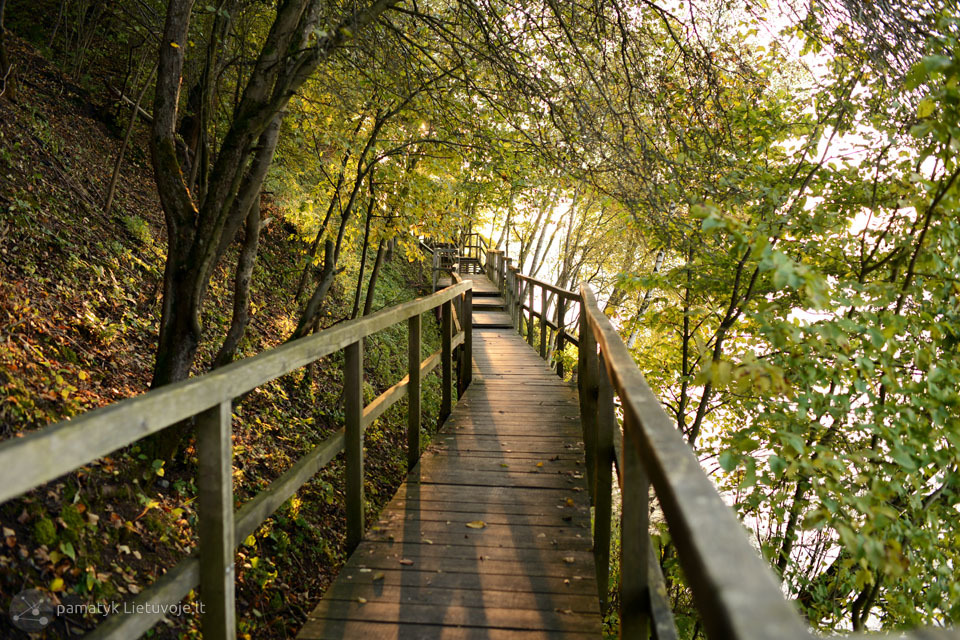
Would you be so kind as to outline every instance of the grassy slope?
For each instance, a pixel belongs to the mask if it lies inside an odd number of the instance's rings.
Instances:
[[[142,129],[128,154],[113,214],[105,218],[101,205],[119,141],[117,128],[84,90],[60,74],[27,45],[15,40],[12,52],[18,66],[20,92],[16,104],[0,100],[0,440],[141,392],[148,385],[155,341],[164,245],[163,229]],[[12,595],[30,586],[50,589],[60,597],[75,593],[84,602],[127,598],[144,588],[195,544],[195,487],[190,469],[155,475],[135,447],[66,476],[0,508],[0,606],[5,610]],[[239,550],[238,607],[242,615],[241,632],[255,638],[291,638],[343,560],[342,476],[337,462],[312,481]],[[332,357],[309,370],[297,372],[253,392],[235,412],[235,486],[240,504],[340,425],[340,357]],[[280,211],[268,206],[263,215],[275,218],[264,236],[253,285],[254,316],[242,349],[247,356],[282,342],[293,327],[297,303],[292,299],[302,241]],[[367,436],[367,491],[370,516],[384,504],[403,478],[405,402],[380,419]],[[368,400],[405,374],[406,330],[399,325],[366,345]],[[204,322],[207,337],[199,362],[208,363],[229,323],[232,256],[214,279]],[[413,297],[425,283],[417,266],[394,262],[386,265],[378,291],[376,309]],[[330,325],[349,313],[355,267],[348,269],[328,305]],[[179,618],[157,628],[155,637],[194,637],[197,620]],[[439,386],[434,375],[425,383],[425,424],[435,424]],[[432,318],[425,324],[424,351],[439,348],[438,331]],[[0,615],[0,637],[27,637],[9,627],[8,617]],[[78,619],[75,624],[88,629],[96,620]]]

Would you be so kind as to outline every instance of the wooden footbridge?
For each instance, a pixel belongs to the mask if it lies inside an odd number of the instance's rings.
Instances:
[[[613,481],[621,495],[619,612],[621,638],[677,638],[658,561],[650,545],[648,514],[652,487],[668,526],[707,636],[712,639],[794,640],[814,638],[792,605],[783,598],[779,584],[647,385],[626,348],[586,285],[577,294],[522,275],[501,252],[488,249],[476,234],[461,249],[460,269],[435,293],[323,331],[193,379],[165,387],[0,444],[0,502],[9,500],[149,435],[187,419],[195,419],[198,431],[199,547],[128,604],[139,613],[109,616],[87,638],[127,640],[147,633],[163,616],[164,606],[175,605],[197,587],[204,606],[202,629],[205,640],[235,639],[234,565],[236,547],[336,455],[344,454],[348,562],[298,634],[298,639],[555,640],[601,637],[601,613],[607,609]],[[255,387],[340,350],[344,351],[345,427],[315,448],[265,490],[235,511],[232,482],[232,402]],[[407,480],[376,521],[364,522],[363,431],[403,396],[408,397]],[[408,324],[409,375],[364,407],[363,398],[363,339],[400,321]],[[421,456],[421,378],[439,367],[442,381],[442,429]],[[442,349],[424,358],[420,346],[421,315],[441,314]],[[910,638],[959,638],[955,632],[941,629],[898,634]],[[564,363],[575,353],[577,369],[565,372]]]

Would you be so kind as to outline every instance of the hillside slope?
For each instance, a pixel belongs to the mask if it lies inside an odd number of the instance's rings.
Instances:
[[[149,383],[156,337],[165,240],[143,127],[140,123],[125,162],[114,209],[108,219],[101,209],[121,135],[113,110],[59,72],[26,43],[11,38],[11,54],[17,61],[19,91],[16,102],[0,101],[0,440],[145,391]],[[195,545],[195,489],[193,468],[166,469],[133,446],[0,507],[0,608],[21,590],[37,587],[87,603],[122,600],[142,590]],[[239,550],[238,603],[241,633],[250,638],[291,638],[343,560],[342,484],[337,463],[310,483]],[[235,484],[240,503],[280,474],[312,446],[340,427],[340,360],[335,357],[256,390],[235,410]],[[253,319],[240,351],[247,356],[283,342],[294,327],[298,304],[294,297],[303,245],[299,231],[284,219],[284,211],[266,203],[263,215],[274,220],[265,231],[252,287]],[[371,512],[379,509],[404,477],[404,406],[397,406],[374,425],[367,438],[367,494]],[[405,374],[406,330],[398,326],[366,344],[368,393],[375,394]],[[232,255],[212,282],[204,322],[206,338],[197,368],[208,367],[230,320]],[[418,265],[395,260],[383,267],[375,309],[422,294],[427,283]],[[155,637],[194,637],[198,620],[186,616],[157,627]],[[335,286],[325,323],[334,324],[350,313],[343,284]],[[425,424],[436,423],[439,386],[434,375],[424,385]],[[66,637],[67,628],[90,629],[95,618],[56,619],[46,637]],[[433,319],[424,326],[424,349],[435,350],[440,342]],[[0,615],[0,638],[27,638]]]

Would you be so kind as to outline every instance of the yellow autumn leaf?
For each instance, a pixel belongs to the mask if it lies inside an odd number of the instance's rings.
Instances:
[[[170,42],[170,46],[174,48],[181,48],[179,47],[181,46],[174,42]]]
[[[477,520],[466,523],[466,527],[474,529],[481,529],[486,526],[485,522],[481,520]]]
[[[53,580],[50,584],[50,590],[54,592],[59,592],[64,590],[64,580],[59,577]]]

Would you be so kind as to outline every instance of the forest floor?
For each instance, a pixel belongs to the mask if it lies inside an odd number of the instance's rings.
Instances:
[[[143,392],[149,384],[158,323],[165,240],[143,123],[138,125],[124,164],[113,212],[106,217],[102,205],[128,112],[74,82],[23,41],[10,38],[18,83],[16,102],[0,101],[0,440],[17,437],[48,424]],[[45,589],[55,598],[90,603],[120,601],[140,592],[193,549],[196,542],[195,475],[190,463],[174,470],[148,459],[135,444],[0,507],[0,605],[5,610],[14,595],[27,588]],[[338,459],[309,483],[238,549],[237,580],[241,638],[292,638],[344,560],[345,527],[340,463]],[[333,357],[255,390],[234,411],[234,480],[239,506],[342,424],[339,357]],[[299,304],[293,294],[303,263],[290,258],[304,253],[303,235],[268,201],[262,217],[274,219],[264,232],[252,289],[253,317],[240,351],[247,356],[282,343],[294,328]],[[405,477],[405,403],[401,403],[372,426],[366,437],[368,517],[379,511]],[[396,382],[406,371],[406,327],[397,327],[380,333],[365,346],[368,398]],[[233,255],[214,276],[204,317],[205,339],[196,373],[206,370],[230,321]],[[418,265],[396,260],[384,266],[375,304],[376,309],[423,294],[428,284]],[[198,637],[198,619],[181,616],[156,625],[149,638]],[[66,637],[97,625],[97,617],[58,618],[40,637]],[[328,305],[327,326],[343,320],[350,308],[345,287],[338,284]],[[424,384],[425,424],[436,424],[440,385],[432,375]],[[439,347],[438,329],[431,318],[424,326],[424,350]],[[0,614],[0,638],[28,638]],[[192,442],[187,449],[187,460],[196,463]]]

